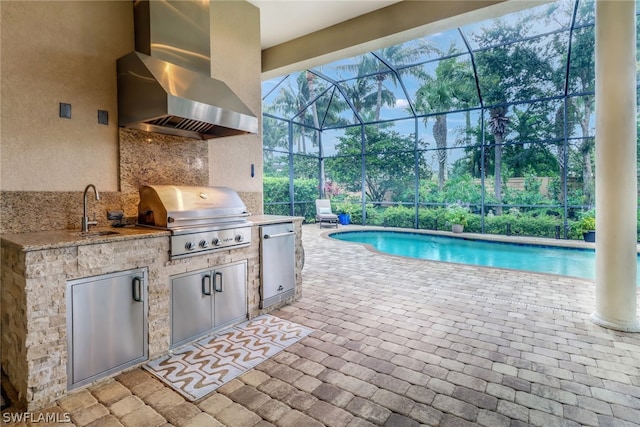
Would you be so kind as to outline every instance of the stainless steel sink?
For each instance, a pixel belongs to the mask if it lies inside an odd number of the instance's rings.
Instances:
[[[97,237],[113,235],[120,234],[116,231],[90,231],[86,232],[79,232],[74,234],[80,237],[88,237],[86,238],[93,237]]]

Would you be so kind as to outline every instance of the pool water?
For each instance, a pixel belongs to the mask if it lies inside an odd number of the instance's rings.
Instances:
[[[521,270],[570,276],[589,279],[595,279],[595,251],[587,249],[560,248],[547,246],[525,245],[429,235],[404,232],[382,231],[333,232],[330,237],[340,240],[371,245],[379,251],[390,254],[414,258]]]

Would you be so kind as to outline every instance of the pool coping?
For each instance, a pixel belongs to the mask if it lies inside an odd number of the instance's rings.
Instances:
[[[445,237],[456,238],[464,240],[477,240],[491,242],[536,246],[558,247],[568,249],[578,249],[595,250],[596,243],[585,242],[581,240],[558,239],[526,236],[509,236],[492,234],[470,233],[466,232],[458,233],[454,233],[450,231],[431,230],[395,227],[365,226],[350,224],[337,229],[328,230],[322,233],[322,237],[329,238],[330,234],[348,231],[384,231],[431,235]],[[640,243],[637,246],[637,253],[640,254]]]
[[[405,228],[372,226],[347,225],[337,229],[328,230],[320,233],[322,238],[335,241],[339,239],[331,239],[331,234],[346,232],[381,231],[420,234],[443,237],[456,238],[463,240],[475,240],[496,243],[546,247],[554,247],[572,250],[595,250],[595,243],[573,240],[557,239],[521,236],[490,235],[477,233],[455,233],[448,231],[425,230]],[[503,271],[516,271],[521,273],[571,279],[594,284],[596,280],[582,277],[571,276],[555,273],[521,270],[504,267],[479,265],[438,260],[422,259],[386,253],[379,250],[370,244],[339,240],[342,243],[359,245],[369,251],[380,255],[410,259],[418,261],[451,264],[470,266],[483,269],[495,269]],[[640,245],[637,245],[639,255],[640,253]]]

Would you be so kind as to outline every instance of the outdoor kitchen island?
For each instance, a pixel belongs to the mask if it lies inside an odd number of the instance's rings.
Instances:
[[[134,278],[132,298],[144,307],[145,331],[140,347],[146,350],[145,361],[167,354],[171,346],[171,278],[190,272],[215,269],[232,264],[246,264],[246,305],[248,318],[274,310],[300,297],[303,260],[301,237],[302,217],[258,215],[249,217],[251,238],[251,245],[229,249],[223,248],[209,253],[171,260],[169,254],[170,232],[151,228],[131,227],[95,230],[91,231],[116,231],[116,234],[98,233],[83,237],[78,231],[67,230],[6,234],[1,235],[2,251],[2,311],[1,359],[2,369],[19,397],[20,405],[31,411],[45,407],[66,394],[70,389],[97,382],[116,373],[113,369],[102,377],[70,388],[68,374],[69,350],[69,330],[68,284],[87,278],[105,277],[125,271],[143,272],[144,279]],[[290,297],[261,309],[260,231],[263,225],[290,223],[295,231],[295,291]],[[144,363],[140,361],[124,365],[126,369]]]

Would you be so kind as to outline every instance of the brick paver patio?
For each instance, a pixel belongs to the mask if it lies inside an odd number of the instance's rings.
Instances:
[[[302,227],[306,261],[303,273],[303,299],[273,314],[315,329],[312,334],[198,402],[190,403],[139,368],[98,385],[69,395],[44,412],[67,412],[76,426],[279,426],[283,427],[330,426],[407,426],[430,425],[453,426],[583,425],[622,426],[640,425],[640,335],[606,330],[592,324],[588,318],[594,307],[594,285],[591,281],[563,277],[409,259],[378,254],[356,244],[335,241],[323,237],[329,230],[310,224]]]

